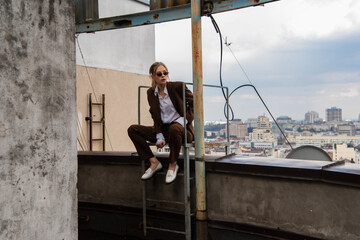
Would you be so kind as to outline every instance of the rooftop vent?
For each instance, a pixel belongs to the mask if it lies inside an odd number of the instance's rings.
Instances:
[[[190,0],[150,0],[150,10],[152,10],[164,8],[168,8],[177,6],[190,3],[192,1]]]
[[[93,20],[99,19],[99,15],[98,0],[78,0],[76,1],[75,2],[75,20],[76,24],[82,23]]]

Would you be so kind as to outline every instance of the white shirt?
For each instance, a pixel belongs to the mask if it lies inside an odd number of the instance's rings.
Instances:
[[[158,86],[156,86],[154,93],[159,98],[161,115],[161,119],[164,124],[168,124],[174,121],[178,122],[179,123],[184,127],[184,117],[180,116],[180,115],[176,110],[168,94],[167,88],[165,85],[164,91],[165,95],[164,99],[159,93]],[[162,133],[157,133],[156,137],[157,139],[157,143],[162,141],[166,141]]]

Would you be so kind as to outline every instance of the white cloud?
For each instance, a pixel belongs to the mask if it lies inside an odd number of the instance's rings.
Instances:
[[[345,33],[356,28],[360,21],[359,13],[360,7],[359,1],[347,0],[337,1],[319,0],[315,1],[311,0],[299,1],[299,0],[294,3],[283,3],[288,5],[293,9],[289,9],[292,15],[284,25],[285,29],[296,37],[310,39],[328,37],[332,35],[338,35],[340,32]]]
[[[325,83],[336,83],[348,81],[351,82],[360,82],[360,72],[354,72],[343,71],[339,72],[328,72],[318,75],[316,78],[320,80]]]
[[[359,93],[357,89],[349,89],[348,91],[344,92],[340,92],[340,96],[343,97],[355,97],[359,96]]]

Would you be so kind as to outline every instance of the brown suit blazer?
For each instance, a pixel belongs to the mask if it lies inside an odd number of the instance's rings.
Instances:
[[[154,133],[158,133],[162,132],[163,124],[161,118],[160,103],[158,97],[154,93],[155,89],[149,88],[147,92],[148,101],[150,108],[149,110],[154,122]],[[183,96],[183,82],[167,82],[166,86],[168,91],[169,96],[176,110],[180,115],[184,117]],[[186,118],[188,122],[186,126],[187,130],[189,130],[193,138],[194,134],[194,129],[192,125],[192,121],[194,120],[193,107],[193,94],[186,86],[185,90],[186,106]]]

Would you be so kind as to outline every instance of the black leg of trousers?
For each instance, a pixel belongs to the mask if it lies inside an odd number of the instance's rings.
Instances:
[[[184,126],[183,128],[181,124],[175,123],[177,124],[172,124],[169,128],[167,132],[168,141],[170,150],[169,162],[172,163],[177,161],[178,159],[181,147],[184,141]],[[187,142],[191,142],[192,140],[192,135],[188,130],[187,132]]]
[[[140,125],[131,125],[128,129],[128,134],[134,145],[139,155],[140,160],[146,160],[154,156],[147,142],[148,141],[152,142],[156,142],[156,133],[153,133],[153,127],[144,126]]]

